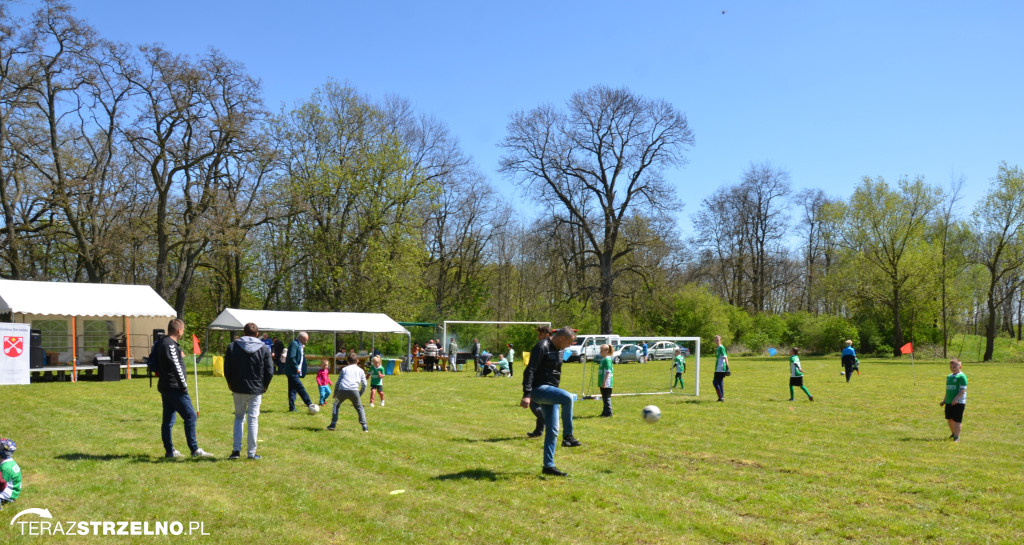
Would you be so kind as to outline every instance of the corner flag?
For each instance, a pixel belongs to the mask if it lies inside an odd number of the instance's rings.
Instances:
[[[200,345],[197,337],[193,332],[192,337],[192,346],[193,354],[196,354],[201,353]]]
[[[913,353],[913,350],[912,343],[907,343],[901,347],[900,350],[901,354],[909,354]]]

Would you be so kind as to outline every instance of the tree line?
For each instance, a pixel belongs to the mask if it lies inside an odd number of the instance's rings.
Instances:
[[[153,44],[135,45],[106,41],[63,1],[46,0],[25,20],[12,18],[7,1],[0,4],[0,277],[151,285],[192,323],[208,323],[223,307],[383,312],[407,321],[549,319],[590,331],[659,335],[722,335],[754,352],[779,343],[827,353],[853,337],[862,351],[897,354],[904,342],[933,343],[945,351],[953,334],[981,327],[988,340],[985,359],[991,359],[995,336],[1020,336],[1024,313],[1024,176],[1018,167],[1002,163],[983,202],[963,217],[958,202],[964,179],[940,188],[920,178],[863,178],[849,197],[833,196],[820,189],[794,192],[788,171],[767,163],[754,163],[684,216],[675,188],[692,182],[669,179],[670,168],[683,165],[696,140],[684,113],[666,101],[599,85],[573,94],[565,103],[510,113],[499,172],[524,195],[511,202],[500,196],[441,120],[415,110],[399,96],[373,100],[349,84],[331,80],[277,113],[266,107],[259,80],[214,48],[201,55],[182,55]],[[693,234],[684,238],[680,218],[686,217]]]

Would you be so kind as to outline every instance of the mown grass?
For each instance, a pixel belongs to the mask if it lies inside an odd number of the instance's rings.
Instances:
[[[324,431],[330,414],[286,413],[286,381],[276,379],[264,401],[260,429],[262,462],[230,461],[232,405],[222,378],[200,375],[200,445],[218,456],[214,461],[164,461],[159,434],[160,395],[143,380],[115,383],[46,383],[0,388],[3,409],[0,434],[15,437],[26,483],[21,499],[0,515],[0,542],[111,542],[112,537],[30,538],[8,524],[14,514],[29,507],[46,508],[62,521],[202,521],[207,535],[190,538],[203,543],[509,543],[1019,543],[1024,541],[1024,468],[1024,364],[977,364],[965,366],[970,384],[962,443],[947,442],[948,430],[938,406],[948,368],[944,362],[862,361],[862,375],[845,384],[837,358],[803,360],[813,404],[797,389],[797,401],[789,402],[787,360],[733,358],[733,375],[726,379],[727,403],[715,403],[709,365],[702,370],[702,396],[664,395],[614,398],[615,418],[599,419],[600,401],[577,402],[576,434],[583,447],[557,450],[557,465],[572,475],[564,480],[540,476],[542,440],[525,438],[533,418],[519,406],[519,379],[476,378],[470,373],[416,373],[386,378],[387,407],[367,408],[371,433],[361,433],[352,408],[343,405],[338,432]],[[642,405],[659,404],[663,420],[651,426],[639,419]],[[118,543],[182,542],[184,538],[116,537]],[[581,385],[580,365],[567,365],[565,385]],[[180,422],[173,438],[186,451]]]

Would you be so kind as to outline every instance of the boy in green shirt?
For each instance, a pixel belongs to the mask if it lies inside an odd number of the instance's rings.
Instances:
[[[795,346],[791,350],[790,364],[791,372],[790,384],[789,388],[790,392],[790,396],[789,401],[794,401],[794,386],[799,386],[808,397],[810,401],[814,401],[814,399],[803,384],[803,374],[798,354],[799,350]]]
[[[685,389],[682,375],[685,371],[686,367],[685,363],[685,359],[680,348],[675,349],[675,356],[673,362],[672,368],[675,369],[675,378],[672,387],[674,388],[677,382],[679,385],[680,389]]]
[[[944,400],[940,402],[940,406],[944,406],[945,415],[951,432],[950,438],[959,443],[962,421],[966,400],[967,378],[963,372],[961,361],[955,358],[950,361],[950,373],[946,380],[946,391]]]
[[[0,490],[0,507],[6,503],[12,503],[19,497],[22,486],[22,479],[21,470],[17,463],[12,459],[13,453],[16,449],[16,445],[14,441],[8,438],[4,438],[0,437],[0,477],[4,484]]]
[[[598,416],[603,417],[612,417],[611,399],[613,383],[613,361],[612,356],[613,350],[610,344],[605,344],[600,346],[600,353],[602,357],[598,369],[598,375],[601,395],[603,402],[603,412]]]
[[[371,360],[369,372],[370,380],[370,407],[374,407],[374,392],[379,393],[381,407],[385,406],[385,397],[382,382],[385,371],[380,356],[374,356]]]

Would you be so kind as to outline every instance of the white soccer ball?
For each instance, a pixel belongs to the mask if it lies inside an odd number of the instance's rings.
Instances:
[[[844,371],[840,371],[840,375],[843,376],[845,376],[845,372]]]
[[[319,413],[320,411],[320,406],[316,404],[310,404],[308,407],[308,413],[311,415],[315,415]]]
[[[661,417],[661,413],[660,409],[656,406],[652,405],[648,405],[643,408],[642,412],[642,416],[645,421],[649,423],[654,423],[658,421]]]

